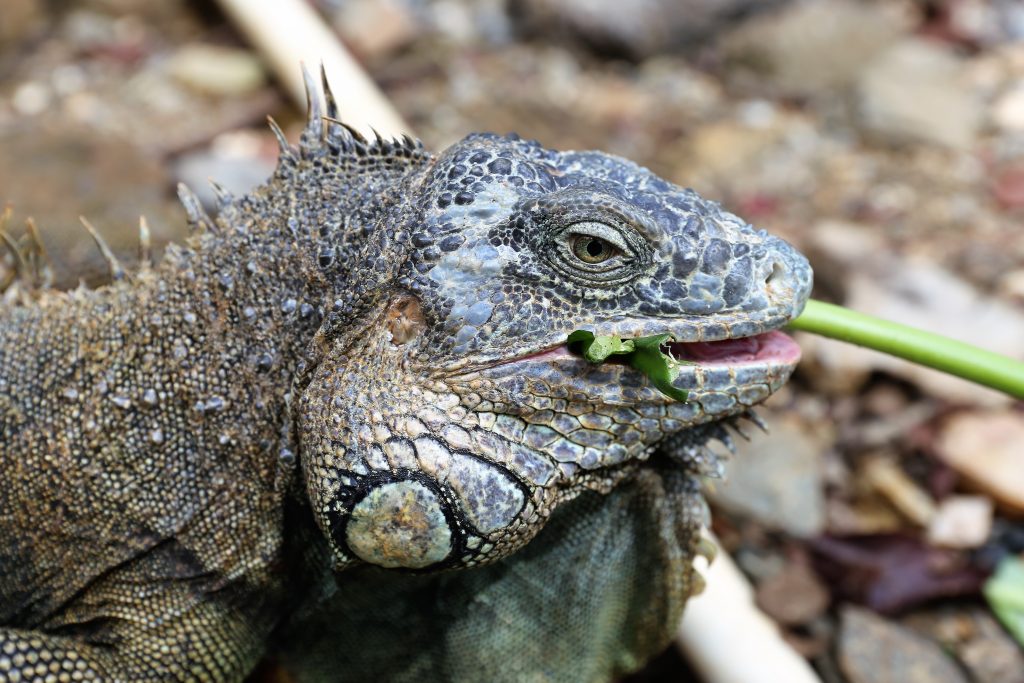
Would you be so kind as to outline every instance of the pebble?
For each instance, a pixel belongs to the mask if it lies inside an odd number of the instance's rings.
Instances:
[[[1024,83],[1019,83],[1000,96],[992,106],[991,111],[992,122],[999,128],[1009,132],[1024,132]]]
[[[989,614],[982,612],[974,617],[980,622],[978,630],[981,632],[972,640],[962,645],[959,653],[962,660],[978,683],[1005,683],[1009,681],[1024,681],[1024,653],[1021,648]]]
[[[207,179],[215,178],[218,184],[236,196],[246,194],[263,182],[272,174],[276,162],[252,152],[248,153],[216,147],[181,154],[173,163],[174,174],[178,180],[192,188],[205,208],[212,211],[217,209],[217,197]]]
[[[10,48],[19,46],[36,37],[38,33],[47,23],[48,15],[52,15],[44,0],[4,0],[3,20],[0,24],[0,51],[6,51],[10,54]]]
[[[736,454],[725,462],[725,479],[708,494],[712,502],[733,512],[752,517],[769,526],[782,529],[797,537],[816,536],[825,527],[825,509],[822,454],[828,448],[829,430],[810,425],[791,415],[763,412],[770,434],[759,432],[751,434],[751,441],[738,441]]]
[[[52,104],[52,94],[45,84],[35,81],[29,81],[18,86],[15,90],[11,99],[12,106],[17,113],[26,116],[36,115],[44,111]]]
[[[1024,683],[1024,652],[1006,632],[987,609],[969,604],[944,603],[930,609],[908,615],[904,621],[905,625],[938,641],[948,650],[953,651],[976,683]]]
[[[969,683],[967,679],[952,659],[945,654],[939,644],[861,608],[846,605],[840,612],[840,630],[838,644],[838,657],[840,667],[851,683]]]
[[[734,26],[733,18],[754,12],[768,4],[757,0],[637,0],[626,5],[616,0],[522,0],[515,3],[514,18],[523,32],[532,35],[544,35],[550,40],[565,41],[567,36],[606,54],[624,54],[639,58],[696,46],[713,40],[719,34]]]
[[[998,292],[1002,296],[1012,300],[1019,305],[1024,304],[1024,268],[1018,268],[1002,274],[1000,276],[997,283]]]
[[[1019,513],[1024,512],[1024,448],[1024,415],[1013,410],[963,412],[955,415],[941,427],[934,447],[938,457],[963,476],[979,491],[989,496],[1000,506]]]
[[[1012,210],[1024,207],[1024,167],[1017,165],[1012,165],[996,173],[992,187],[992,194],[1003,208]]]
[[[723,51],[733,72],[748,69],[791,96],[820,96],[831,89],[848,86],[870,60],[897,40],[908,23],[908,14],[884,3],[865,3],[854,0],[817,0],[813,2],[792,2],[776,12],[767,12],[752,19],[727,35],[723,41]]]
[[[923,142],[963,149],[971,146],[981,125],[983,112],[977,99],[965,82],[963,61],[950,48],[939,43],[918,38],[906,38],[880,55],[864,70],[859,81],[859,110],[864,127],[878,137],[894,143]]]
[[[927,526],[936,514],[936,506],[930,495],[908,476],[904,472],[891,458],[883,456],[870,457],[865,463],[862,472],[864,479],[906,517],[919,526]]]
[[[778,623],[789,626],[797,626],[809,623],[824,613],[830,603],[830,594],[816,574],[803,563],[791,563],[782,571],[758,584],[755,596],[758,606]]]
[[[951,548],[976,548],[985,543],[991,533],[994,509],[993,503],[988,497],[973,495],[956,495],[944,499],[940,504],[928,527],[927,539],[933,545]]]
[[[390,55],[413,42],[422,28],[408,5],[400,0],[347,0],[333,16],[333,22],[347,45],[359,56],[365,59],[371,59]]]
[[[250,93],[263,86],[266,80],[266,75],[260,59],[249,51],[226,47],[200,43],[194,43],[181,47],[168,61],[167,68],[171,76],[184,85],[197,92],[213,96],[236,97]]]

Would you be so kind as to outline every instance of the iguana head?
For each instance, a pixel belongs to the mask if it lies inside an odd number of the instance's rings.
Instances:
[[[557,506],[587,488],[607,490],[674,435],[746,412],[786,381],[800,355],[792,340],[776,330],[801,311],[812,284],[807,260],[786,243],[754,228],[693,192],[667,182],[631,162],[599,152],[556,152],[512,136],[472,135],[430,160],[397,191],[377,242],[363,248],[361,259],[377,264],[358,286],[376,293],[375,304],[334,323],[302,393],[298,413],[303,469],[314,512],[341,565],[360,560],[387,567],[429,569],[476,565],[505,556],[532,538]],[[576,328],[626,338],[669,332],[672,354],[689,361],[675,383],[690,393],[687,402],[674,402],[653,387],[645,376],[622,362],[592,365],[568,348],[565,339]],[[676,440],[674,447],[701,450],[704,439]],[[361,278],[357,264],[349,280]]]

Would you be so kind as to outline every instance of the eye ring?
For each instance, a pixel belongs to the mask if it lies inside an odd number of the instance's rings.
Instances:
[[[624,232],[624,228],[593,219],[570,223],[557,234],[549,260],[553,265],[566,275],[596,285],[611,285],[628,277],[635,272],[638,255],[636,249]]]
[[[533,200],[523,207],[525,223],[533,228],[526,233],[532,251],[561,276],[579,285],[606,289],[631,281],[648,270],[654,259],[654,250],[649,237],[651,233],[648,217],[620,199],[594,192],[591,188],[572,188]]]

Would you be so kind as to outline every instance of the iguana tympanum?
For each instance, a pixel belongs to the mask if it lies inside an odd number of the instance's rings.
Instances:
[[[97,290],[28,292],[25,265],[0,306],[0,681],[121,680],[242,680],[268,651],[300,680],[600,680],[632,668],[665,643],[695,581],[691,567],[704,514],[698,486],[715,461],[704,445],[786,381],[800,353],[778,329],[801,311],[812,281],[807,261],[789,245],[628,161],[598,152],[556,152],[513,136],[472,135],[435,156],[410,139],[367,141],[338,121],[333,97],[310,84],[310,119],[297,147],[279,134],[282,155],[270,181],[237,200],[222,192],[218,216],[210,219],[187,189],[181,193],[194,233],[183,246]],[[590,364],[567,348],[566,336],[577,328],[625,338],[668,332],[671,354],[690,361],[674,384],[690,392],[687,402],[672,402],[627,363]]]

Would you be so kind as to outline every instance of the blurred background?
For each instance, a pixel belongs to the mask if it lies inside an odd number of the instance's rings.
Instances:
[[[1015,0],[480,0],[315,0],[314,5],[426,143],[435,151],[474,131],[516,132],[558,149],[600,148],[632,159],[792,241],[813,260],[817,297],[943,333],[1019,358],[1024,357],[1024,6]],[[1000,624],[981,589],[994,570],[1024,553],[1024,410],[998,394],[869,352],[802,336],[805,359],[792,383],[762,411],[772,436],[755,435],[730,462],[728,482],[713,487],[714,530],[756,587],[758,602],[827,682],[908,681],[1024,682],[1024,654],[1011,631]],[[138,216],[145,213],[158,245],[183,238],[185,222],[173,189],[182,180],[212,205],[209,177],[238,194],[264,180],[274,167],[277,146],[263,120],[271,113],[295,141],[303,118],[262,62],[210,0],[4,0],[0,12],[0,201],[14,205],[16,233],[29,215],[40,225],[60,286],[103,282],[105,265],[76,217],[85,215],[128,263],[136,252]],[[686,666],[671,649],[634,680],[679,681]],[[1024,606],[1024,579],[1005,583]]]

